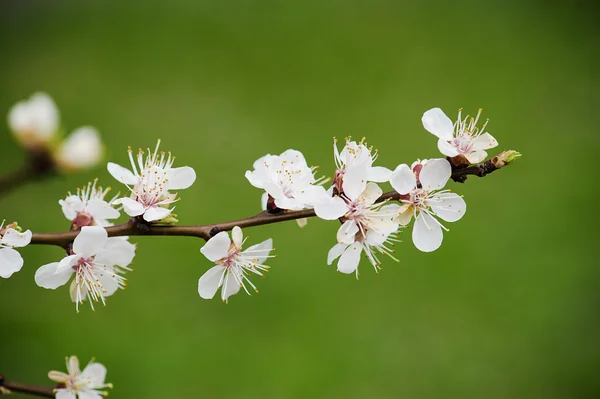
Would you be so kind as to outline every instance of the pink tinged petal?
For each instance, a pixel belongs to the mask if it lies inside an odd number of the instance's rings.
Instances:
[[[199,250],[206,258],[212,262],[228,257],[228,252],[231,242],[227,232],[221,232],[209,239],[209,241]]]
[[[213,267],[206,272],[202,275],[198,282],[198,292],[201,298],[206,299],[212,299],[216,293],[220,285],[223,275],[226,271],[225,267],[217,265]]]
[[[241,253],[244,255],[250,257],[259,264],[262,264],[268,257],[273,248],[273,242],[271,238],[270,238],[260,243],[249,247]]]
[[[356,200],[362,203],[369,205],[374,204],[377,200],[383,193],[382,189],[375,183],[370,182],[366,185],[365,189]]]
[[[346,196],[352,200],[355,200],[365,189],[367,184],[368,176],[368,167],[364,164],[357,164],[347,168],[343,176],[343,183],[342,188]]]
[[[235,277],[234,273],[238,273],[232,269],[226,274],[223,285],[221,291],[222,300],[227,301],[229,297],[238,293],[241,287],[240,283]],[[237,275],[241,280],[241,275],[237,274]]]
[[[109,162],[107,165],[107,169],[110,174],[118,181],[124,184],[132,186],[139,182],[139,178],[131,171],[115,163]]]
[[[332,264],[334,260],[341,256],[348,247],[348,245],[344,244],[340,244],[338,243],[332,247],[328,253],[327,260],[327,264],[330,265]]]
[[[355,242],[344,251],[339,260],[337,266],[337,270],[343,273],[348,274],[355,272],[358,266],[360,261],[360,257],[362,250],[362,245],[359,241]]]
[[[355,236],[359,229],[356,223],[352,220],[347,220],[339,229],[337,233],[337,239],[338,243],[343,244],[352,245],[355,241]]]
[[[94,219],[114,219],[120,217],[120,212],[115,209],[109,205],[106,201],[97,199],[89,201],[87,205],[87,209]]]
[[[389,169],[384,167],[378,166],[374,167],[371,167],[368,172],[368,180],[371,181],[381,183],[387,182],[391,179],[392,171]]]
[[[454,157],[459,155],[459,152],[457,148],[449,142],[445,140],[439,138],[437,146],[438,145],[439,150],[442,154],[450,157]]]
[[[194,169],[188,166],[183,167],[167,169],[168,189],[176,190],[189,188],[196,180],[196,174]]]
[[[56,393],[55,399],[77,399],[75,393],[71,392],[70,390],[64,389],[58,389]]]
[[[124,198],[120,198],[113,203],[117,205],[121,203],[126,214],[133,217],[141,215],[145,212],[145,207],[140,203],[130,198],[126,197]]]
[[[438,159],[430,159],[423,167],[419,175],[422,186],[426,191],[438,190],[444,187],[451,175],[451,167],[449,162],[445,159]]]
[[[241,229],[239,226],[235,226],[232,230],[232,234],[231,234],[234,245],[239,249],[241,249],[243,240],[243,234]]]
[[[93,391],[89,390],[91,391],[79,391],[78,394],[78,399],[104,399],[104,396],[97,392],[98,391]]]
[[[437,221],[431,216],[421,212],[417,217],[414,224],[412,236],[416,248],[424,252],[432,252],[440,247],[443,239],[442,229]]]
[[[453,122],[445,114],[440,108],[432,108],[424,113],[422,118],[422,122],[425,129],[436,136],[447,141],[452,140],[453,136]]]
[[[488,133],[484,133],[476,137],[472,142],[472,147],[474,151],[481,150],[485,150],[493,148],[498,146],[498,142],[493,136]]]
[[[144,213],[144,217],[143,215],[144,220],[149,221],[147,222],[157,221],[162,219],[166,217],[171,213],[172,209],[155,206],[148,208]]]
[[[442,193],[427,201],[428,203],[434,213],[446,222],[455,222],[462,218],[466,211],[466,203],[462,197],[454,193]]]
[[[394,171],[390,179],[390,183],[394,190],[401,194],[406,194],[412,191],[416,187],[417,183],[416,177],[413,171],[405,164],[400,164]]]
[[[478,151],[473,151],[465,155],[470,164],[475,164],[484,161],[487,157],[487,152],[482,150],[476,150]]]
[[[107,372],[106,367],[99,363],[91,362],[86,366],[82,372],[82,376],[89,378],[91,383],[90,386],[92,388],[97,388],[104,384]]]
[[[2,238],[2,243],[8,246],[19,247],[24,247],[28,245],[31,241],[32,236],[32,232],[29,230],[21,233],[16,230],[12,228],[8,228]]]
[[[11,248],[0,248],[0,277],[5,278],[9,278],[16,272],[20,271],[23,265],[23,260],[20,254],[15,250]]]
[[[72,268],[66,268],[59,272],[56,271],[60,262],[55,262],[40,267],[36,272],[34,278],[37,285],[43,288],[50,289],[55,289],[67,283],[74,272]]]
[[[78,255],[71,255],[64,258],[58,263],[57,270],[58,273],[61,273],[67,270],[71,270],[72,266],[74,266],[78,261],[81,257]]]
[[[75,254],[86,259],[97,254],[105,247],[108,237],[106,230],[102,227],[98,226],[86,226],[81,229],[81,231],[75,239],[73,243],[73,250]]]

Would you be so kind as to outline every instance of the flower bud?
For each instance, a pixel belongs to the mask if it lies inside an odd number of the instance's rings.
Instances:
[[[59,112],[52,98],[45,93],[39,92],[32,95],[30,99],[19,102],[12,107],[8,114],[8,124],[16,140],[23,146],[29,149],[38,149],[41,147],[47,147],[50,142],[55,138],[59,128]]]
[[[59,146],[54,155],[54,159],[60,170],[67,171],[75,171],[92,167],[98,164],[103,155],[104,149],[99,135],[96,129],[89,126],[85,126],[77,129],[66,138]]]
[[[512,150],[504,151],[492,159],[492,163],[497,169],[501,168],[513,162],[520,157],[522,154],[516,151]]]

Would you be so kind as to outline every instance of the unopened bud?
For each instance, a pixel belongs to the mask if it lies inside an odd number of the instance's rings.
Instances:
[[[62,142],[54,155],[55,162],[61,170],[69,172],[92,167],[98,164],[102,157],[104,150],[98,133],[96,129],[92,127],[86,126],[77,129]]]
[[[504,151],[492,159],[492,164],[497,168],[501,168],[513,162],[520,157],[521,157],[522,154],[516,151],[512,150],[506,150],[508,151]]]
[[[47,148],[55,138],[59,130],[59,115],[58,110],[52,98],[45,93],[38,92],[33,94],[30,99],[19,102],[12,107],[8,114],[8,124],[16,140],[23,146],[31,150],[40,150],[40,148]]]

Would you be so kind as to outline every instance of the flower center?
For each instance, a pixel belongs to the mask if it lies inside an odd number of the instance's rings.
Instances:
[[[92,216],[88,213],[84,212],[78,212],[76,218],[71,222],[78,227],[80,227],[89,226],[93,224],[94,220]]]
[[[422,210],[427,208],[427,207],[426,203],[429,197],[429,193],[426,190],[418,188],[414,189],[412,193],[410,194],[410,198],[409,202],[418,210]]]
[[[473,151],[472,150],[472,142],[471,137],[468,133],[463,137],[453,139],[453,145],[455,146],[459,153],[464,154],[468,154]]]

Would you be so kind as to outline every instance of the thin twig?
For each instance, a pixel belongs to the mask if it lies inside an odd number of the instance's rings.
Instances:
[[[40,386],[25,384],[11,381],[5,381],[3,376],[0,376],[0,395],[4,395],[6,393],[2,388],[11,392],[17,392],[44,397],[51,398],[55,398],[55,392],[53,387]]]

